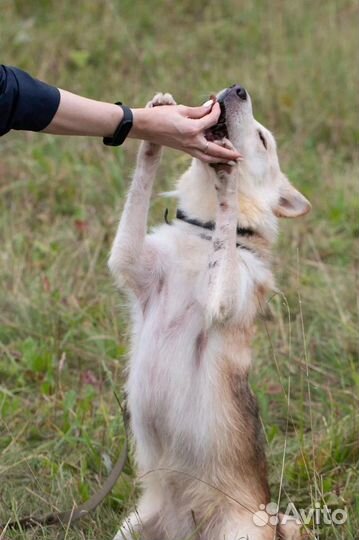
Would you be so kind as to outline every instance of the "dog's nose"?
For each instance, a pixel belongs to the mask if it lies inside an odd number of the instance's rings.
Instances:
[[[235,87],[235,91],[238,97],[243,101],[247,99],[247,93],[245,89],[246,88],[241,87],[240,85],[236,85]]]

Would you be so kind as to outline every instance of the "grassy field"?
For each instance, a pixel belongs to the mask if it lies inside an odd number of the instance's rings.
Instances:
[[[348,521],[340,526],[307,527],[308,539],[359,539],[358,402],[359,387],[356,282],[358,219],[357,163],[354,150],[358,135],[357,3],[353,0],[198,1],[62,0],[0,0],[0,47],[3,63],[17,65],[56,85],[90,97],[142,106],[157,90],[171,91],[179,103],[199,104],[212,92],[238,80],[251,91],[256,117],[276,134],[283,169],[312,202],[313,211],[306,219],[284,223],[275,255],[276,276],[282,294],[271,298],[267,316],[258,321],[252,384],[260,402],[267,440],[273,500],[278,498],[282,472],[281,509],[291,501],[304,510],[317,503],[348,510]],[[137,144],[129,141],[123,149],[106,149],[99,140],[60,138],[44,135],[14,132],[0,140],[0,523],[31,512],[42,514],[87,498],[99,486],[123,445],[123,427],[113,389],[121,393],[128,340],[127,312],[108,275],[106,260],[133,166]],[[131,464],[99,511],[72,529],[60,528],[22,532],[0,532],[0,539],[69,539],[104,540],[112,538],[124,513],[137,500]],[[188,157],[168,150],[165,155],[157,185],[158,191],[169,188],[188,163]],[[151,212],[152,224],[162,219],[166,203],[155,198]]]

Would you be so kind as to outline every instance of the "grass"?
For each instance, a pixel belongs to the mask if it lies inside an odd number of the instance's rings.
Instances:
[[[268,314],[258,322],[252,383],[259,399],[267,440],[274,501],[278,496],[283,472],[280,508],[285,509],[289,500],[306,509],[318,502],[334,509],[347,507],[349,520],[342,526],[322,525],[316,533],[310,524],[307,537],[323,540],[358,538],[359,520],[358,424],[356,414],[359,389],[357,315],[355,298],[358,224],[357,162],[355,152],[358,139],[358,71],[354,66],[358,45],[356,18],[359,11],[354,0],[250,1],[200,2],[196,0],[106,1],[1,0],[0,41],[3,62],[20,66],[56,85],[91,97],[141,106],[158,90],[171,91],[180,103],[198,104],[212,92],[238,80],[251,91],[257,118],[276,133],[283,169],[313,203],[312,215],[300,221],[282,223],[282,232],[275,256],[277,282],[283,294],[272,297]],[[123,429],[113,389],[121,391],[128,339],[128,314],[108,275],[106,260],[134,161],[137,144],[129,141],[123,150],[107,149],[97,140],[61,138],[29,133],[12,133],[0,140],[0,281],[0,523],[33,512],[42,514],[87,498],[98,487],[123,445]],[[130,464],[101,509],[72,529],[53,528],[0,534],[0,539],[110,539],[137,495]],[[169,188],[188,162],[187,156],[167,151],[157,184],[158,191]],[[152,223],[162,219],[165,203],[154,200],[151,216]]]

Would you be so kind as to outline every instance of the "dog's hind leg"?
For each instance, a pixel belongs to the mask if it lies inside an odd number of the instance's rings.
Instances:
[[[156,518],[154,517],[148,520],[143,520],[138,512],[134,511],[125,519],[113,540],[160,540],[158,539],[165,540],[161,532],[159,532]]]
[[[236,516],[231,516],[227,518],[224,516],[223,520],[224,522],[220,530],[215,532],[215,535],[210,536],[210,540],[278,540],[277,534],[275,526],[267,525],[263,523],[263,526],[257,526],[249,516],[238,515]]]
[[[209,540],[301,540],[302,536],[300,532],[300,526],[292,516],[284,516],[284,514],[278,514],[279,524],[271,524],[269,520],[258,521],[258,516],[255,521],[252,515],[246,515],[242,514],[224,516],[222,524],[219,530],[212,531],[208,536]],[[207,540],[207,538],[202,539]]]
[[[137,505],[137,507],[123,522],[120,529],[113,540],[165,540],[166,538],[160,526],[160,513],[163,506],[163,496],[160,483],[154,476],[149,476],[146,480],[143,493]]]
[[[279,517],[280,523],[277,528],[278,540],[299,540],[302,538],[301,531],[301,526],[296,520],[293,516],[289,516],[285,514],[279,513]]]
[[[145,240],[149,207],[153,184],[161,156],[161,146],[146,141],[141,143],[137,158],[137,162],[135,172],[112,248],[109,260],[109,267],[118,285],[132,289],[136,293],[140,293],[141,285],[147,280],[156,257],[151,249],[146,249]],[[146,106],[151,107],[167,104],[176,104],[170,94],[157,94]]]

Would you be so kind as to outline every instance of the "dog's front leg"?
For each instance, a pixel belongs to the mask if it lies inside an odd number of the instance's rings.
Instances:
[[[142,142],[138,154],[135,172],[112,248],[109,260],[109,267],[119,286],[129,288],[138,294],[148,272],[148,266],[152,266],[156,258],[155,254],[151,252],[150,248],[146,249],[145,240],[149,207],[152,190],[161,155],[161,146],[146,141]],[[147,105],[147,107],[175,104],[174,100],[170,94],[157,94]]]
[[[208,264],[208,292],[207,315],[208,323],[225,321],[232,314],[235,295],[235,290],[237,286],[235,278],[237,264],[236,237],[238,213],[237,196],[237,165],[232,167],[226,165],[216,167],[216,181],[215,186],[217,195],[216,225],[213,237],[211,251]]]

